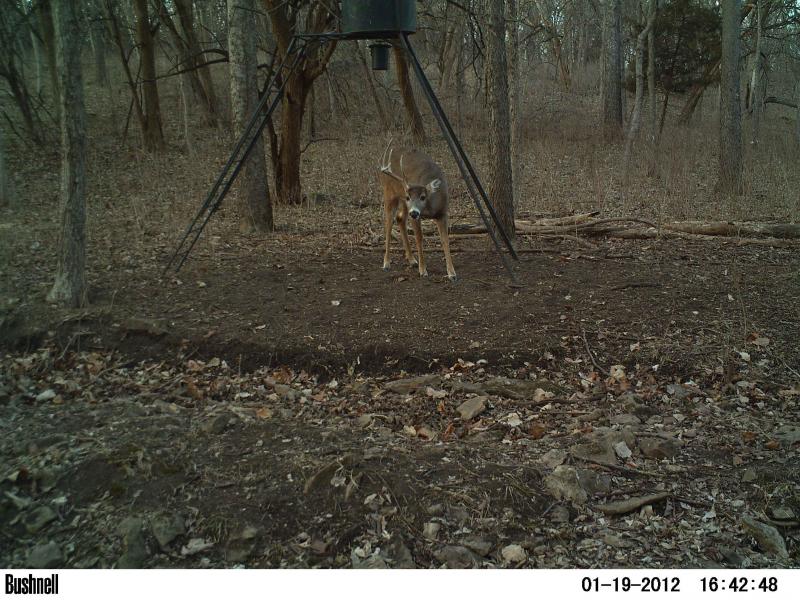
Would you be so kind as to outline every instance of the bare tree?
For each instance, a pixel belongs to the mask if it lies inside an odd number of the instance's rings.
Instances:
[[[399,45],[395,45],[393,50],[396,69],[396,74],[399,87],[411,130],[412,138],[417,146],[425,145],[427,141],[423,120],[415,98],[413,89],[409,75],[408,62],[404,51]]]
[[[628,173],[629,163],[631,153],[634,142],[638,134],[641,124],[645,82],[644,67],[644,63],[645,43],[654,25],[656,14],[655,10],[650,10],[649,15],[642,31],[638,34],[635,55],[635,69],[636,77],[635,100],[634,106],[627,135],[624,156],[624,167],[626,174]],[[651,4],[655,4],[655,0],[651,0]]]
[[[302,200],[300,177],[301,140],[303,120],[308,96],[312,83],[323,73],[336,44],[330,43],[321,48],[315,46],[287,82],[282,104],[280,145],[274,153],[276,190],[279,200],[286,204],[299,204]],[[317,33],[332,29],[334,16],[330,11],[327,2],[319,1],[309,2],[297,0],[262,0],[269,15],[273,33],[277,42],[277,51],[281,60],[286,56],[294,31],[301,30]]]
[[[242,134],[258,102],[256,59],[256,23],[255,0],[228,0],[229,52],[230,92],[235,134],[238,138]],[[240,181],[240,192],[243,220],[240,228],[245,231],[255,230],[261,232],[271,231],[274,227],[271,201],[266,169],[263,138],[259,136],[247,160]]]
[[[505,39],[506,31],[504,19],[504,2],[487,2],[489,25],[487,35],[487,86],[490,112],[489,143],[492,160],[490,180],[490,198],[498,215],[500,222],[513,242],[515,234],[512,167],[510,150],[511,146],[511,132],[509,95],[508,86],[508,68]]]
[[[622,55],[621,22],[621,0],[606,0],[605,5],[605,10],[603,22],[603,67],[602,90],[602,118],[604,137],[608,139],[615,139],[621,136],[623,124]]]
[[[655,42],[656,34],[655,30],[659,7],[659,0],[650,0],[650,11],[653,24],[648,34],[648,66],[647,70],[648,98],[648,110],[649,114],[648,133],[650,144],[648,172],[648,176],[652,177],[656,174],[658,162],[660,129],[658,123],[656,79],[656,46]]]
[[[69,307],[78,307],[86,302],[86,290],[85,269],[86,262],[85,201],[86,178],[85,167],[86,132],[81,65],[81,44],[77,8],[73,0],[54,0],[55,9],[54,16],[56,34],[61,113],[61,154],[62,168],[61,191],[61,225],[59,233],[58,265],[54,284],[48,295],[48,300]]]
[[[155,55],[155,41],[151,28],[147,0],[134,0],[134,5],[136,16],[136,27],[141,63],[141,68],[143,81],[142,85],[144,98],[144,111],[143,132],[144,146],[147,151],[161,151],[164,147],[164,142],[157,81]]]
[[[722,35],[721,68],[720,149],[719,178],[716,186],[720,192],[737,194],[742,192],[742,143],[741,120],[740,79],[740,32],[741,0],[726,0],[722,5]]]

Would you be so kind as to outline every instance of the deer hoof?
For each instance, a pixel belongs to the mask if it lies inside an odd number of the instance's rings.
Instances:
[[[382,270],[385,271],[389,271],[390,269],[390,264],[386,263],[384,263],[382,267]]]
[[[428,273],[427,270],[423,270],[425,271],[420,271],[420,277],[428,277]]]
[[[416,267],[418,266],[418,262],[417,260],[413,258],[409,258],[408,261],[409,268],[410,267]]]
[[[456,283],[458,282],[458,278],[456,274],[451,274],[453,275],[448,275],[449,282]]]

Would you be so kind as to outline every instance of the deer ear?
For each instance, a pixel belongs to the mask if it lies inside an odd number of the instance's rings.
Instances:
[[[441,180],[437,178],[433,180],[426,186],[428,190],[431,194],[436,192],[441,186]]]

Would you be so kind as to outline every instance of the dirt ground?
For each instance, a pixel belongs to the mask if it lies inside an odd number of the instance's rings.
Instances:
[[[160,278],[165,251],[153,263],[108,270],[95,287],[89,309],[61,313],[43,304],[45,272],[16,270],[32,292],[8,306],[4,314],[2,374],[2,565],[93,566],[431,567],[786,566],[798,564],[800,493],[798,399],[798,264],[795,250],[668,241],[602,243],[599,252],[532,245],[515,268],[522,286],[512,287],[484,239],[459,239],[455,256],[460,283],[447,282],[440,253],[432,252],[427,280],[396,264],[389,274],[380,270],[380,244],[334,247],[289,231],[267,241],[233,236],[220,248],[200,251],[181,273]],[[609,516],[607,504],[651,494],[657,498]],[[467,400],[481,407],[475,415],[458,411]]]

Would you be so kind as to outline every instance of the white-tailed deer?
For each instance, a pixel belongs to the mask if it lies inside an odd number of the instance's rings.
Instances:
[[[440,235],[446,263],[448,278],[455,282],[457,278],[452,262],[449,246],[448,211],[448,187],[442,170],[429,156],[417,150],[397,151],[391,147],[391,140],[382,157],[379,178],[383,191],[384,211],[385,247],[383,269],[388,270],[390,266],[390,258],[389,253],[393,224],[396,218],[399,226],[406,259],[411,266],[418,265],[420,276],[428,276],[422,246],[423,240],[421,225],[421,219],[434,219]],[[414,231],[418,257],[418,261],[414,259],[407,234],[407,219],[410,215]]]

